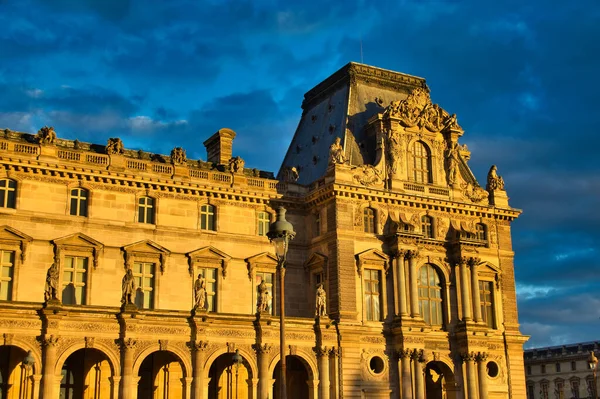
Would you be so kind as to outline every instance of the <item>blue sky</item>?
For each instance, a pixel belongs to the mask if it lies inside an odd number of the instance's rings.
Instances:
[[[513,227],[521,332],[531,335],[528,347],[599,339],[600,317],[600,167],[600,132],[594,121],[599,115],[600,5],[596,0],[557,1],[403,0],[325,2],[319,1],[41,0],[0,1],[0,127],[35,133],[42,125],[53,125],[60,137],[104,144],[109,137],[121,136],[126,147],[167,154],[174,146],[183,146],[191,159],[207,159],[202,142],[222,126],[235,129],[234,154],[246,159],[246,166],[277,172],[300,117],[303,94],[349,61],[360,61],[362,41],[363,63],[425,77],[432,91],[432,100],[457,116],[466,132],[462,139],[472,152],[471,166],[481,183],[493,163],[505,179],[511,205],[525,211]]]

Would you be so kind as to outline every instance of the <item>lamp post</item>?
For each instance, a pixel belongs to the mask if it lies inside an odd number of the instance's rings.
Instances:
[[[281,206],[277,209],[277,214],[276,221],[270,225],[269,231],[267,235],[269,239],[274,245],[275,252],[278,262],[279,279],[280,293],[279,297],[280,311],[280,365],[281,399],[287,399],[286,382],[285,323],[284,279],[285,275],[285,263],[289,245],[289,241],[295,237],[295,232],[291,223],[288,222],[285,217],[286,209]]]
[[[25,372],[23,380],[23,386],[22,388],[24,392],[22,398],[26,399],[30,395],[28,394],[29,380],[29,375],[30,371],[35,363],[35,360],[32,354],[32,352],[30,349],[27,353],[26,357],[24,358],[22,362],[23,366]]]
[[[238,399],[238,376],[239,368],[243,361],[242,357],[239,353],[239,349],[236,349],[234,354],[233,357],[233,363],[235,367],[236,375],[235,373],[236,379],[236,396],[235,394],[236,399]]]
[[[598,361],[593,351],[591,351],[589,356],[588,359],[588,364],[593,373],[593,391],[594,399],[598,399],[597,386],[596,373]]]

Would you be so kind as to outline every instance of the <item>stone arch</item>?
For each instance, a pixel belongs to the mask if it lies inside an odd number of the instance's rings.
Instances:
[[[209,376],[210,368],[215,360],[221,355],[229,353],[233,356],[233,352],[229,352],[224,346],[223,348],[219,348],[214,351],[208,356],[207,356],[205,361],[203,370],[205,381]],[[256,358],[255,354],[243,348],[235,346],[237,347],[234,349],[238,349],[240,354],[247,362],[250,368],[252,374],[252,378],[258,378],[258,366],[256,362]]]
[[[11,341],[7,342],[5,341],[0,347],[5,346],[12,346],[18,348],[22,350],[26,353],[31,350],[33,356],[35,360],[35,364],[33,366],[33,374],[41,374],[42,364],[42,353],[40,345],[35,345],[25,340],[14,337]]]
[[[103,343],[95,342],[93,346],[86,346],[85,343],[78,343],[68,346],[57,358],[54,368],[54,375],[60,376],[63,365],[70,355],[81,349],[94,349],[103,353],[106,357],[111,368],[111,372],[113,376],[121,376],[120,363],[120,355],[114,351],[111,347]]]
[[[313,357],[304,350],[299,349],[292,355],[288,353],[286,356],[294,356],[300,360],[306,368],[308,376],[310,380],[318,380],[318,369],[316,361]],[[280,360],[280,355],[278,352],[271,360],[269,367],[269,371],[268,375],[273,375],[276,367]]]
[[[447,286],[449,285],[451,280],[450,278],[451,272],[450,265],[440,260],[436,259],[432,259],[430,258],[418,263],[417,266],[417,271],[421,267],[427,264],[433,265],[438,271],[443,279],[443,284]]]
[[[425,381],[427,396],[428,399],[439,399],[444,398],[453,399],[457,398],[458,390],[456,382],[456,377],[453,365],[449,365],[446,359],[442,360],[440,356],[439,358],[428,362],[425,369]]]
[[[193,376],[192,372],[191,355],[189,352],[182,349],[174,345],[169,345],[167,349],[164,349],[165,352],[169,352],[177,357],[182,366],[186,378]],[[149,346],[142,350],[137,356],[134,360],[133,369],[133,374],[134,376],[139,374],[139,370],[142,363],[148,356],[155,352],[161,351],[161,346],[157,343]]]

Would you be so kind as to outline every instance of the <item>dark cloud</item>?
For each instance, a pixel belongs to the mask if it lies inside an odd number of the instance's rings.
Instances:
[[[0,127],[36,131],[43,123],[55,126],[60,136],[103,143],[108,137],[121,136],[127,146],[166,154],[175,146],[185,146],[191,159],[206,158],[202,142],[222,126],[235,129],[234,153],[245,158],[247,166],[276,172],[299,119],[302,97],[305,92],[349,61],[361,61],[361,49],[365,63],[426,77],[434,101],[457,116],[466,133],[460,140],[472,149],[471,168],[482,183],[491,164],[496,164],[505,180],[511,205],[525,210],[513,226],[516,277],[520,288],[519,307],[523,332],[532,336],[529,346],[589,340],[597,327],[592,319],[571,320],[569,314],[581,312],[578,303],[598,304],[598,287],[588,282],[600,280],[600,241],[598,203],[600,196],[600,166],[596,153],[600,143],[595,117],[600,108],[597,39],[600,35],[600,9],[594,0],[540,2],[419,1],[413,0],[369,2],[360,0],[324,6],[323,2],[271,0],[259,1],[150,2],[139,0],[25,0],[13,3],[0,0],[0,54]]]

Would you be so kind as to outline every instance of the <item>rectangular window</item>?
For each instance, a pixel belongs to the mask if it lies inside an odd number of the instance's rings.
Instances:
[[[560,363],[556,363],[555,366],[556,368],[556,372],[560,372],[561,370],[560,365],[561,367]]]
[[[531,375],[531,366],[528,365],[526,368],[527,375]]]
[[[140,197],[138,205],[138,222],[141,223],[154,224],[154,199],[149,197]]]
[[[154,282],[155,264],[146,262],[134,262],[133,272],[136,288],[135,303],[138,308],[145,309],[153,309],[154,305]]]
[[[433,238],[433,222],[431,217],[427,216],[423,216],[421,219],[421,225],[423,236],[426,238]]]
[[[533,385],[529,385],[528,388],[528,399],[535,399],[534,395],[534,391],[535,387]]]
[[[563,382],[556,382],[556,389],[557,399],[565,399],[564,396],[564,386]]]
[[[258,215],[258,235],[261,236],[267,236],[268,230],[269,232],[270,220],[270,215],[266,212],[259,212]]]
[[[213,268],[200,268],[199,272],[204,276],[206,285],[206,296],[207,308],[209,312],[216,312],[217,290],[217,269]]]
[[[587,382],[587,390],[590,395],[592,398],[596,398],[597,396],[597,391],[596,386],[593,379],[588,379]]]
[[[576,371],[576,363],[577,362],[573,361],[571,363],[571,369],[572,371]]]
[[[493,282],[487,281],[479,281],[480,298],[481,312],[483,319],[487,326],[491,328],[495,328],[494,306],[493,299]]]
[[[71,190],[70,211],[70,215],[79,216],[87,216],[88,202],[88,194],[87,190],[77,188]]]
[[[581,398],[580,397],[579,390],[579,381],[571,381],[571,384],[572,398],[577,399]]]
[[[0,300],[12,300],[12,295],[13,277],[14,271],[15,251],[10,251],[0,250],[1,271],[0,280]]]
[[[541,384],[541,398],[544,399],[549,399],[549,387],[547,382]],[[543,365],[542,367],[544,367]]]
[[[65,256],[63,268],[62,295],[62,303],[70,305],[86,305],[86,288],[88,264],[88,257],[81,257]]]
[[[0,207],[9,208],[16,208],[16,181],[9,179],[0,179]]]
[[[257,272],[256,275],[255,288],[258,297],[258,285],[264,280],[267,287],[267,298],[268,310],[270,314],[274,314],[273,306],[274,286],[274,274],[267,272]]]
[[[541,365],[541,373],[544,374],[546,373],[546,365]]]
[[[375,232],[375,211],[371,208],[365,208],[364,213],[364,232],[374,234]]]
[[[363,271],[364,293],[364,302],[366,318],[369,321],[378,321],[381,319],[380,300],[380,272],[377,270],[366,269]]]
[[[200,211],[200,228],[203,230],[208,230],[215,231],[215,215],[214,206],[206,204],[201,206]]]
[[[317,237],[321,234],[321,226],[320,213],[316,213],[314,217],[314,236]]]

